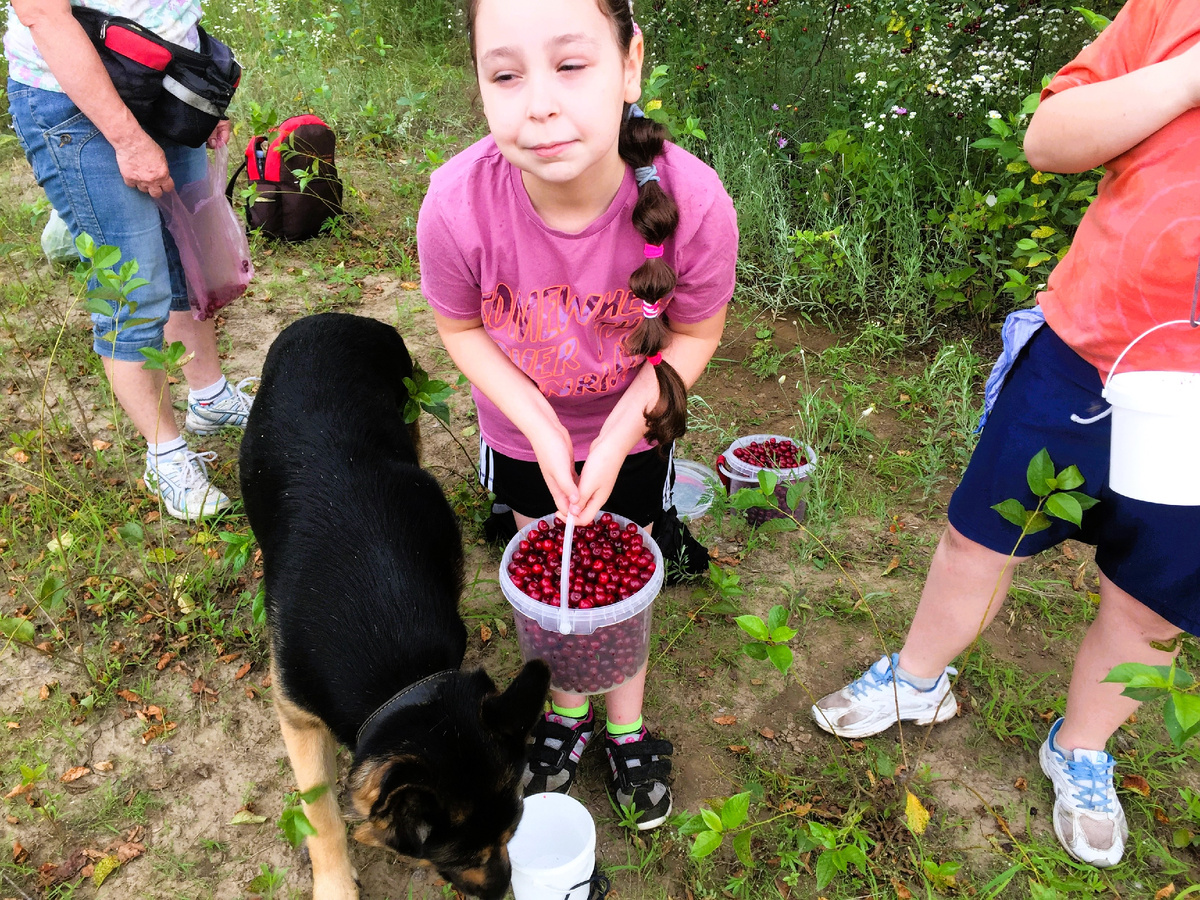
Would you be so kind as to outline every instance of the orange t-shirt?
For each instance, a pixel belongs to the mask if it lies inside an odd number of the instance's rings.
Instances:
[[[1200,108],[1193,108],[1108,163],[1095,199],[1084,215],[1071,248],[1052,273],[1038,301],[1050,326],[1067,344],[1106,375],[1124,348],[1147,329],[1165,321],[1189,318],[1200,259]],[[1073,87],[1108,80],[1180,54],[1200,39],[1200,3],[1195,0],[1129,0],[1110,26],[1059,72],[1043,92],[1043,98]],[[1121,365],[1121,369],[1200,372],[1200,330],[1174,325],[1143,339]]]

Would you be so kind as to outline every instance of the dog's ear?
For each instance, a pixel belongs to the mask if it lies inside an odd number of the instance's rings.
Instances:
[[[550,682],[550,671],[546,663],[540,660],[533,660],[526,664],[507,689],[502,694],[494,694],[483,701],[482,714],[484,724],[501,737],[515,740],[522,745],[543,709]]]
[[[429,783],[430,771],[425,762],[416,756],[395,756],[369,759],[354,773],[352,781],[353,808],[368,819],[354,831],[355,840],[375,846],[386,847],[414,857],[421,857],[424,843],[442,814],[434,791]]]

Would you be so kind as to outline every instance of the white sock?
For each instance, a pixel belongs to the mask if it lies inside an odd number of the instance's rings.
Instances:
[[[228,390],[228,382],[224,375],[219,380],[208,387],[198,390],[189,390],[188,403],[201,403],[206,404],[212,402]]]
[[[160,463],[165,462],[174,454],[187,448],[187,443],[184,437],[180,436],[175,439],[164,442],[147,444],[147,462],[151,467],[156,469]]]
[[[936,685],[940,677],[924,678],[916,676],[908,672],[897,664],[896,667],[896,674],[898,678],[920,691],[929,691]]]

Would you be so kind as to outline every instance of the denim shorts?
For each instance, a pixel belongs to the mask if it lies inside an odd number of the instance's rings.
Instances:
[[[1075,353],[1047,324],[1038,329],[1018,355],[998,397],[964,476],[951,500],[948,519],[963,536],[1003,554],[1011,554],[1021,531],[990,507],[1013,497],[1029,510],[1037,503],[1025,476],[1030,459],[1045,447],[1058,471],[1076,464],[1085,480],[1079,490],[1100,502],[1083,513],[1082,527],[1052,517],[1050,528],[1023,538],[1016,555],[1024,557],[1046,550],[1069,538],[1095,545],[1097,566],[1113,583],[1181,629],[1200,635],[1200,507],[1147,503],[1117,494],[1108,485],[1111,427],[1111,416],[1086,424],[1070,418],[1091,419],[1105,410],[1101,379],[1095,367]]]
[[[122,263],[133,258],[138,262],[138,276],[150,282],[129,294],[137,306],[134,312],[124,304],[110,316],[93,314],[94,349],[99,355],[121,361],[144,362],[143,348],[163,348],[163,327],[171,311],[189,309],[185,277],[176,246],[166,228],[154,200],[147,194],[124,184],[112,145],[64,93],[39,89],[8,79],[7,86],[12,124],[40,185],[74,237],[87,232],[98,246],[109,245],[120,249]],[[173,179],[177,186],[204,178],[208,157],[204,148],[192,148],[160,140]]]

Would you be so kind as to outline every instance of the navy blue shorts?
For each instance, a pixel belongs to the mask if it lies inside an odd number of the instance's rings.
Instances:
[[[1097,370],[1065,344],[1047,325],[1039,330],[1020,353],[995,404],[963,478],[950,503],[949,520],[962,535],[999,553],[1010,554],[1021,531],[990,507],[1012,497],[1031,510],[1037,501],[1026,480],[1027,463],[1041,449],[1046,447],[1057,470],[1076,464],[1086,481],[1079,490],[1101,501],[1083,514],[1082,528],[1054,518],[1050,528],[1022,539],[1016,555],[1030,556],[1071,538],[1095,545],[1097,566],[1116,585],[1179,628],[1200,635],[1200,507],[1162,505],[1131,499],[1111,491],[1108,482],[1111,417],[1088,425],[1072,422],[1071,414],[1090,419],[1108,406],[1101,396],[1102,382]]]

